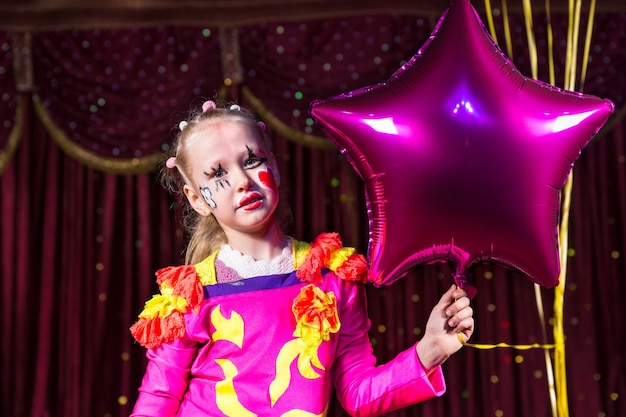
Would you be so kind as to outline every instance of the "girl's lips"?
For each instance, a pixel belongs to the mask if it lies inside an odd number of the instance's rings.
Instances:
[[[261,205],[261,201],[263,197],[260,193],[256,192],[252,192],[244,196],[239,202],[239,208],[246,210],[253,210],[257,208]]]

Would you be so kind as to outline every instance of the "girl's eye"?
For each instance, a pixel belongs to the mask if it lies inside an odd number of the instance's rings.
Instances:
[[[222,168],[221,163],[216,170],[216,168],[212,168],[210,172],[204,172],[205,176],[206,176],[210,179],[214,178],[218,178],[218,179],[226,175],[226,171]]]
[[[218,179],[226,175],[226,173],[221,167],[219,168],[213,172],[213,177]]]
[[[252,169],[256,168],[262,164],[268,159],[266,158],[256,157],[252,157],[247,159],[244,163],[244,167],[247,169]]]

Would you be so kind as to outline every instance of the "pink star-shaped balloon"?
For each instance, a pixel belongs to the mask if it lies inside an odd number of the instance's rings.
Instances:
[[[494,43],[468,0],[452,1],[422,49],[386,82],[312,103],[311,112],[328,136],[345,155],[365,182],[370,224],[369,245],[370,280],[378,285],[391,283],[405,274],[413,266],[435,262],[449,262],[457,283],[464,285],[473,268],[482,262],[494,261],[524,272],[533,282],[549,287],[557,284],[559,271],[558,243],[558,221],[560,210],[560,192],[580,152],[613,112],[611,101],[567,91],[524,77]]]

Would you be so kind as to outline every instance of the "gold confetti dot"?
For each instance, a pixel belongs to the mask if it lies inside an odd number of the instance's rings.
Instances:
[[[415,294],[414,293],[411,297],[412,302],[417,303],[420,299],[419,295]]]
[[[494,383],[495,384],[499,382],[499,379],[497,375],[492,375],[490,378],[490,382]]]
[[[99,271],[103,271],[104,267],[104,264],[100,262],[99,261],[96,265],[96,270]]]
[[[122,352],[121,359],[124,361],[128,361],[130,358],[130,354],[126,352],[124,352],[123,354]]]
[[[615,392],[613,393],[611,393],[610,397],[612,401],[617,401],[619,397],[619,394]]]
[[[620,255],[619,251],[616,250],[611,252],[611,258],[613,259],[617,259],[621,256]]]
[[[516,355],[514,359],[516,363],[520,364],[524,362],[524,360],[523,356],[519,355]]]
[[[102,243],[104,241],[104,237],[101,235],[97,235],[96,238],[96,242],[98,243]]]
[[[484,274],[484,278],[488,280],[493,278],[493,273],[490,271],[486,271]]]
[[[386,326],[384,325],[379,325],[378,327],[378,331],[381,333],[385,333],[386,331]]]
[[[539,370],[535,370],[533,374],[534,378],[539,379],[541,379],[543,376],[543,371]]]
[[[601,380],[601,374],[597,373],[596,372],[593,376],[593,380],[597,382]]]
[[[504,412],[501,410],[496,410],[495,412],[495,416],[497,417],[501,417],[504,416]]]
[[[496,310],[496,306],[493,304],[488,304],[487,307],[487,311],[492,312],[494,312]]]
[[[422,332],[421,328],[417,327],[416,326],[413,330],[413,334],[417,336],[419,336]]]
[[[574,257],[576,254],[576,250],[573,248],[568,248],[568,249],[567,253],[568,257]]]
[[[98,299],[102,302],[106,301],[107,300],[107,296],[106,293],[102,293],[98,295]]]
[[[568,285],[568,289],[573,292],[577,290],[577,284],[575,283],[571,283]]]
[[[128,398],[126,396],[122,395],[123,396],[118,397],[118,403],[121,405],[126,405],[128,402]]]

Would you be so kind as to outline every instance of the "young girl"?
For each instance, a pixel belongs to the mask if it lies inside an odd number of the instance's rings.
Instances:
[[[376,366],[368,334],[370,323],[367,316],[364,289],[367,262],[351,248],[343,247],[337,234],[323,234],[310,244],[284,236],[277,219],[279,172],[264,133],[264,125],[237,105],[221,107],[207,100],[198,114],[182,124],[171,156],[166,163],[166,183],[180,186],[191,209],[186,223],[192,233],[184,265],[158,270],[157,277],[161,293],[148,301],[136,324],[130,328],[134,338],[147,348],[148,365],[132,416],[326,416],[334,386],[341,405],[353,416],[376,416],[444,393],[445,387],[440,365],[470,337],[474,327],[473,314],[465,291],[451,286],[432,311],[422,340],[385,365]]]

